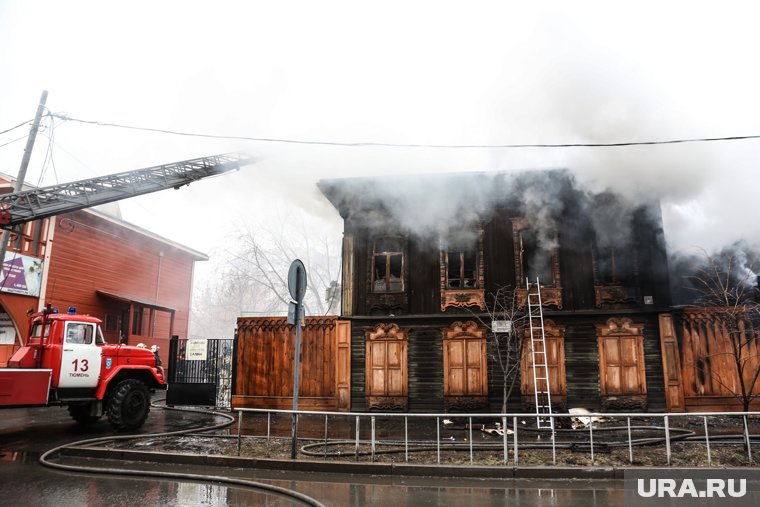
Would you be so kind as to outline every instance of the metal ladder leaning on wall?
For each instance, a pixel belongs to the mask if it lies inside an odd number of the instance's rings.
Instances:
[[[548,363],[541,296],[539,280],[537,276],[535,284],[531,284],[530,280],[526,277],[527,304],[530,332],[531,354],[533,369],[534,390],[537,427],[541,429],[551,429],[554,436],[554,418],[546,416],[552,413]]]

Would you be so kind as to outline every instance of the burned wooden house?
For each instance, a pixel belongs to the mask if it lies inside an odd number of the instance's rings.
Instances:
[[[521,173],[517,175],[473,173],[401,178],[322,180],[318,186],[344,219],[342,301],[341,318],[351,321],[351,410],[392,409],[419,411],[498,409],[502,401],[502,371],[494,366],[487,347],[489,298],[499,287],[512,286],[524,300],[527,280],[539,280],[544,312],[550,383],[553,402],[560,406],[611,409],[664,409],[665,397],[659,315],[670,307],[668,269],[658,202],[631,203],[611,193],[593,194],[578,188],[569,172],[557,170]],[[534,388],[529,359],[524,353],[520,391],[524,402],[530,399]]]
[[[533,353],[524,345],[506,374],[494,351],[493,306],[500,291],[509,290],[518,307],[528,300],[528,281],[538,280],[543,309],[546,359],[552,404],[558,409],[580,407],[598,410],[702,411],[742,409],[742,391],[760,401],[760,385],[755,374],[760,366],[760,325],[727,328],[713,308],[674,308],[671,303],[671,286],[659,202],[626,199],[611,192],[593,193],[578,186],[569,171],[553,170],[514,174],[472,173],[416,177],[325,179],[317,185],[344,219],[341,316],[306,319],[301,362],[301,407],[317,410],[400,410],[418,412],[501,410],[505,396],[509,412],[526,410],[545,385],[533,378]],[[237,389],[232,401],[235,407],[291,408],[295,330],[283,318],[243,317],[238,319]],[[742,361],[730,357],[731,340],[742,339]]]

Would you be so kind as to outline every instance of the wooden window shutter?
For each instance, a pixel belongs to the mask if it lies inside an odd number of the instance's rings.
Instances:
[[[371,331],[367,331],[366,340],[366,378],[365,393],[369,409],[390,410],[398,409],[405,410],[408,402],[407,335],[395,324],[380,324]]]
[[[600,392],[603,408],[646,408],[646,380],[642,330],[644,324],[633,324],[632,320],[627,318],[611,318],[603,325],[597,325],[600,372]]]
[[[557,325],[551,320],[545,320],[544,325],[549,384],[552,401],[552,405],[564,407],[566,403],[567,389],[565,366],[564,331],[566,327]],[[535,391],[533,373],[533,364],[530,338],[526,330],[526,336],[523,341],[521,361],[521,392],[524,405],[528,406],[535,405],[534,396]],[[545,389],[545,381],[539,381],[539,389]]]
[[[479,328],[472,320],[464,323],[456,322],[450,327],[444,330],[443,344],[444,366],[444,397],[446,409],[473,409],[487,406],[488,394],[488,379],[486,329]]]

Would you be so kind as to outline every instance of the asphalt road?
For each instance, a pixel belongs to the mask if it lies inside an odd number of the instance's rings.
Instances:
[[[50,407],[27,409],[3,409],[0,414],[0,505],[58,506],[180,506],[295,505],[288,499],[247,489],[210,483],[128,478],[56,471],[41,466],[37,460],[48,449],[68,442],[113,434],[105,419],[89,428],[81,428],[72,423],[65,408]],[[497,505],[538,506],[587,505],[592,506],[623,505],[622,484],[610,481],[553,481],[517,480],[485,481],[473,480],[371,477],[343,474],[322,474],[216,468],[122,462],[116,463],[80,461],[84,464],[144,470],[149,467],[192,473],[203,473],[252,479],[296,490],[329,505],[355,505],[474,506]],[[154,408],[142,433],[169,431],[191,427],[210,421],[210,415],[172,412]]]

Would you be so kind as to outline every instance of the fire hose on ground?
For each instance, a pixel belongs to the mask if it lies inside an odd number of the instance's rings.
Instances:
[[[490,451],[503,448],[503,443],[439,443],[392,441],[375,441],[375,447],[395,447],[388,449],[376,449],[372,451],[357,451],[353,449],[346,452],[325,450],[329,447],[347,446],[354,447],[357,440],[331,440],[302,445],[301,451],[304,455],[312,457],[341,457],[349,455],[363,456],[389,454],[441,451],[467,452],[471,451]],[[550,440],[544,443],[520,443],[520,449],[563,449],[572,451],[587,452],[592,448],[590,442],[554,442],[553,446]],[[698,435],[693,431],[680,428],[670,428],[670,442],[704,440],[704,437]],[[592,447],[601,451],[629,447],[629,439],[594,443]],[[631,438],[630,445],[636,447],[657,445],[665,443],[666,437]],[[734,439],[744,441],[745,435],[723,435],[710,437],[711,441],[722,441],[726,443],[735,443]],[[665,428],[658,426],[631,426],[630,430],[636,430],[664,432]],[[595,427],[593,433],[610,431],[621,432],[628,427]],[[578,430],[570,429],[555,429],[555,434],[578,434]],[[523,432],[549,432],[546,430],[540,430],[533,428],[521,428]],[[750,435],[750,441],[760,440],[760,435]]]
[[[157,478],[219,483],[262,491],[292,499],[307,505],[318,507],[324,507],[319,501],[301,493],[285,488],[261,482],[213,475],[126,469],[104,468],[76,465],[68,465],[51,461],[48,458],[69,447],[98,444],[111,441],[172,436],[210,431],[224,428],[229,426],[235,422],[235,418],[227,414],[211,411],[184,408],[168,407],[164,405],[157,405],[153,402],[151,406],[162,409],[215,415],[226,419],[226,421],[212,425],[160,433],[119,435],[74,441],[51,449],[42,454],[39,459],[40,464],[47,467],[65,471],[140,477],[141,478],[150,477]]]
[[[45,452],[38,460],[43,466],[67,471],[103,474],[210,482],[226,484],[258,490],[286,497],[313,506],[322,506],[320,502],[308,496],[289,489],[255,481],[201,474],[92,467],[57,463],[47,459],[66,448],[122,440],[163,437],[206,432],[228,427],[235,422],[235,418],[227,414],[211,411],[174,407],[152,404],[153,407],[169,410],[216,415],[227,420],[213,425],[166,432],[145,434],[117,435],[76,441],[56,447]],[[499,443],[435,443],[407,441],[375,441],[375,447],[393,447],[389,449],[376,449],[372,451],[327,451],[327,447],[355,446],[356,440],[330,440],[303,445],[300,452],[309,457],[343,457],[349,455],[359,456],[437,451],[490,451],[504,447]],[[582,452],[590,450],[590,442],[547,442],[520,443],[520,449],[563,449]],[[705,440],[693,431],[680,428],[670,428],[670,442]],[[638,447],[663,444],[666,437],[631,438],[630,445]],[[601,450],[628,447],[629,439],[595,443],[593,448]],[[745,435],[718,435],[711,437],[711,441],[730,443],[740,439],[744,441]],[[664,432],[664,427],[646,425],[629,427],[633,430]],[[627,427],[595,427],[593,432],[622,431]],[[555,429],[555,434],[579,434],[575,429]],[[533,428],[522,428],[521,432],[545,433],[549,432]],[[760,435],[749,435],[751,443],[760,440]]]

